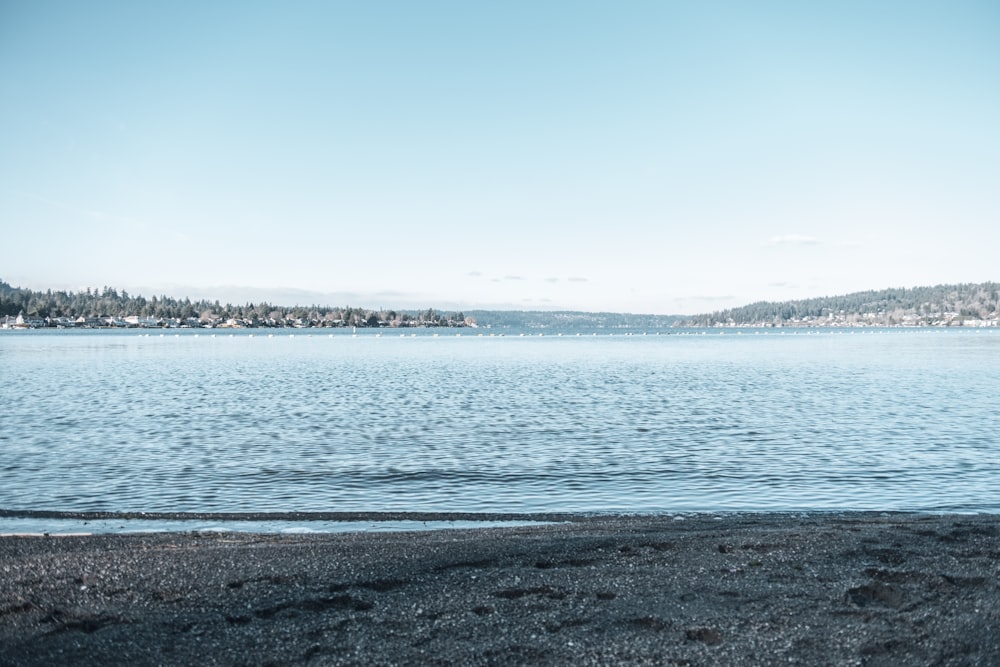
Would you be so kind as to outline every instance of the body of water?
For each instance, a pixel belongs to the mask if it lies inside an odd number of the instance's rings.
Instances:
[[[511,512],[660,513],[702,511],[893,510],[1000,513],[1000,333],[992,330],[892,330],[681,331],[607,335],[477,335],[477,330],[363,333],[255,330],[251,333],[0,331],[0,509],[129,512]]]

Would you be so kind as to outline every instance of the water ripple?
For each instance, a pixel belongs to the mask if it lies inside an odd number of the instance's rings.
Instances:
[[[1000,334],[892,332],[884,336],[776,336],[537,338],[327,338],[205,337],[140,338],[125,334],[0,336],[4,381],[1,386],[0,508],[94,511],[385,511],[556,512],[843,509],[1000,511]]]

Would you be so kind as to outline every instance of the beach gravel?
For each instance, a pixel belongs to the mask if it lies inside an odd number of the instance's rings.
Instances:
[[[0,665],[575,665],[1000,665],[1000,517],[989,515],[942,515],[852,513],[593,517],[546,525],[416,532],[310,534],[184,533],[76,536],[0,536]]]

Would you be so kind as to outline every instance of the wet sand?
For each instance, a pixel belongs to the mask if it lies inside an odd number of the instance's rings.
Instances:
[[[554,525],[421,532],[314,535],[195,533],[0,538],[0,665],[278,664],[771,665],[1000,665],[1000,516],[931,516],[900,514],[764,514],[715,516],[582,518]]]

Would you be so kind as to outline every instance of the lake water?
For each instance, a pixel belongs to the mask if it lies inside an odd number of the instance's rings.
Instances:
[[[1000,513],[1000,330],[687,331],[586,335],[494,335],[466,329],[371,333],[269,330],[246,332],[0,332],[0,509],[133,512],[349,512],[353,511],[663,513],[703,511],[894,510]]]

